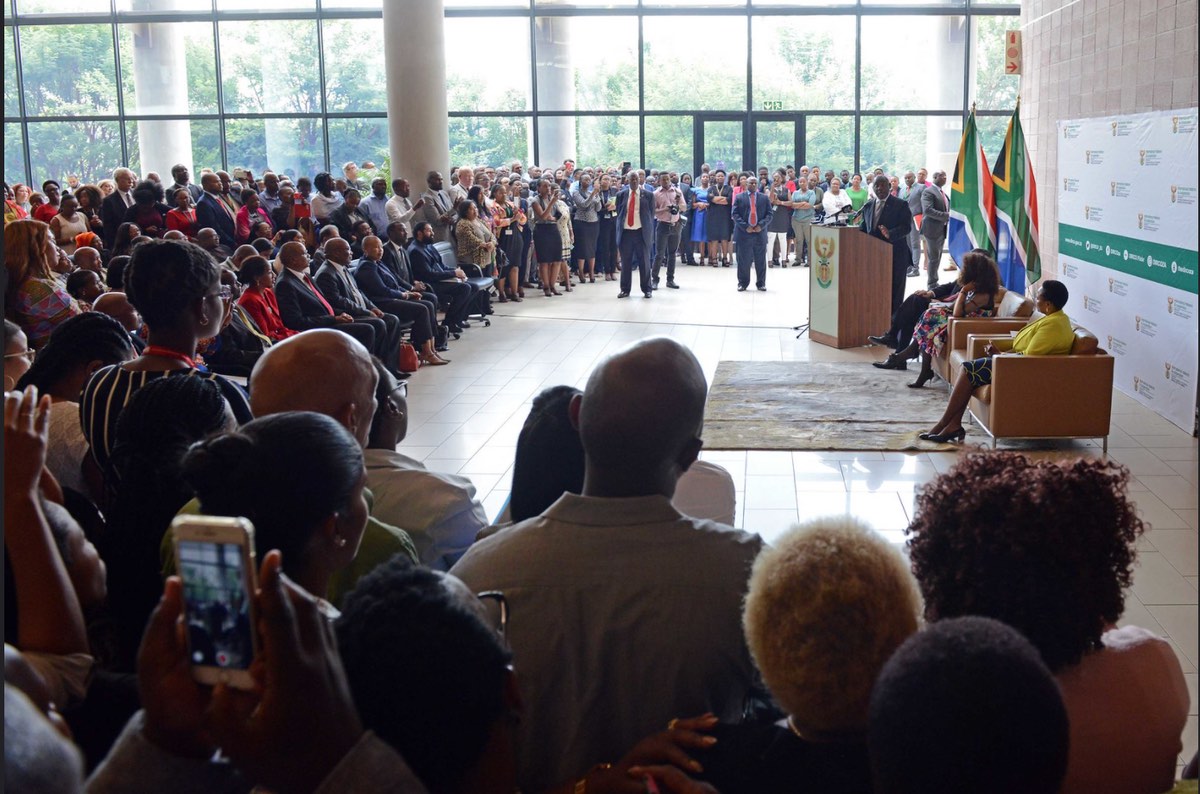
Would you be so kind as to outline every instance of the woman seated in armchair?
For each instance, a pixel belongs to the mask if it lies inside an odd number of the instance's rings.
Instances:
[[[1001,340],[984,348],[984,357],[965,362],[954,383],[948,404],[942,418],[930,432],[920,434],[920,438],[940,443],[963,440],[966,436],[962,420],[974,389],[992,383],[992,359],[998,354],[1039,355],[1060,355],[1070,353],[1074,340],[1074,332],[1069,317],[1062,311],[1068,299],[1068,289],[1060,281],[1046,280],[1036,293],[1036,307],[1044,316],[1030,323],[1020,330],[1011,341]]]
[[[906,369],[904,361],[921,356],[921,369],[917,380],[909,385],[913,388],[921,388],[933,376],[932,359],[941,355],[948,337],[950,318],[979,317],[993,317],[1006,291],[1000,284],[1000,275],[996,262],[984,251],[975,249],[964,256],[958,279],[959,288],[955,297],[944,302],[931,303],[918,322],[909,345],[904,349],[890,355],[887,360],[878,366],[883,369]]]

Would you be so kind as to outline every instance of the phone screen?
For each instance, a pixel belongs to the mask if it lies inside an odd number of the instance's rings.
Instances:
[[[192,666],[205,666],[236,670],[248,670],[253,659],[252,627],[249,609],[249,595],[246,590],[247,573],[244,567],[243,548],[237,544],[187,540],[180,540],[178,553],[184,587],[188,644]]]

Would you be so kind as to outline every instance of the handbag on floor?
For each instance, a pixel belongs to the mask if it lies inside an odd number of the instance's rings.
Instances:
[[[417,371],[420,365],[415,347],[409,343],[404,342],[400,344],[398,358],[398,370],[404,373],[411,373]]]

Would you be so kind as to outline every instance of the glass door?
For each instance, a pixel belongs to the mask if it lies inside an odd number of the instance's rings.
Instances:
[[[702,164],[709,164],[711,171],[722,170],[727,172],[742,169],[745,158],[745,149],[747,141],[745,117],[730,115],[696,115],[695,120],[694,148],[697,171]]]
[[[800,145],[804,137],[797,132],[803,128],[802,117],[790,116],[785,118],[765,118],[759,117],[755,119],[755,157],[757,168],[766,167],[771,174],[778,168],[790,165],[797,167],[800,154]]]

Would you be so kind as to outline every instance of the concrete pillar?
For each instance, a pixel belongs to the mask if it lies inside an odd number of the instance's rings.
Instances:
[[[440,171],[448,179],[449,141],[445,59],[444,0],[383,0],[383,18],[389,141],[392,178],[408,178],[417,193],[425,189],[425,175],[432,170]]]
[[[188,115],[189,109],[184,37],[179,25],[163,23],[131,24],[133,44],[132,52],[136,108],[126,108],[127,113]],[[156,170],[170,185],[170,168],[180,162],[193,170],[190,121],[184,120],[137,121],[141,168],[140,174]],[[134,11],[151,11],[174,10],[179,0],[134,0]]]
[[[537,83],[539,107],[547,110],[572,111],[576,110],[571,36],[572,19],[561,17],[541,17],[536,20]],[[577,158],[576,129],[577,118],[573,116],[540,116],[538,131],[538,165],[557,168],[566,158]]]
[[[926,156],[922,164],[930,168],[930,176],[939,166],[952,174],[963,129],[957,118],[943,117],[929,117],[927,121]],[[965,17],[946,16],[930,23],[936,25],[937,56],[940,63],[963,63],[966,43],[970,34]],[[962,75],[956,69],[946,72],[936,68],[928,70],[929,79],[926,88],[929,95],[937,98],[936,108],[956,108],[960,106],[964,84]],[[967,66],[969,74],[974,72],[974,64]],[[972,54],[976,51],[972,45]]]

